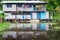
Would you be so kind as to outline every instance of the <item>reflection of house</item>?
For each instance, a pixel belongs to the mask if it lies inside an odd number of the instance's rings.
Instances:
[[[3,5],[3,10],[5,14],[5,15],[9,15],[4,18],[7,20],[15,20],[15,19],[19,21],[24,20],[32,21],[35,20],[39,20],[37,21],[42,20],[46,20],[51,19],[49,15],[49,13],[50,12],[46,11],[45,3],[46,4],[48,3],[41,1],[2,1]]]
[[[3,37],[7,39],[9,35],[10,37],[13,37],[11,38],[12,39],[12,38],[18,38],[21,39],[21,38],[23,39],[24,38],[30,39],[34,37],[34,38],[37,38],[38,39],[38,37],[45,36],[46,35],[46,32],[31,32],[31,31],[29,32],[29,31],[25,32],[22,31],[22,32],[18,32],[18,35],[16,35],[17,34],[17,32],[15,31],[13,32],[13,31],[6,32],[3,34]],[[20,38],[20,37],[22,37]],[[38,35],[39,35],[39,36]],[[34,36],[35,36],[35,37]],[[24,40],[25,40],[25,39]]]
[[[48,31],[50,26],[49,25],[51,24],[45,23],[38,24],[34,23],[30,24],[32,23],[26,23],[22,24],[24,23],[18,23],[15,27],[15,24],[11,23],[10,30],[13,29],[11,30],[16,30],[14,28],[18,28],[18,30],[22,30],[20,29],[25,30],[34,30],[32,31],[38,30],[43,31],[41,30],[45,31]],[[16,26],[17,26],[18,27],[16,27]]]

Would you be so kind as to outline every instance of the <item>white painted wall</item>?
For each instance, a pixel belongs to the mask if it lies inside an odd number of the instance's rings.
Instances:
[[[31,19],[31,15],[24,15],[24,19]]]
[[[20,11],[33,11],[33,6],[31,7],[26,8],[28,7],[23,8],[25,7],[17,7],[17,10]]]
[[[17,19],[31,19],[31,15],[17,15]]]
[[[17,19],[23,19],[23,15],[17,15]]]
[[[37,19],[37,13],[32,13],[32,19]]]
[[[49,13],[50,12],[46,11],[45,19],[49,19]]]
[[[5,13],[6,16],[5,19],[15,19],[15,15],[11,15],[11,13]]]
[[[17,11],[23,11],[23,7],[17,7]]]
[[[12,4],[12,7],[10,8],[7,7],[7,4],[3,4],[3,11],[16,11],[16,4]]]
[[[7,19],[31,19],[31,15],[17,15],[16,14],[17,18],[15,18],[15,15],[11,15],[11,13],[5,13],[5,15],[8,15],[4,18]]]
[[[22,16],[21,15],[17,15],[17,19],[22,19]]]
[[[27,19],[31,19],[31,15],[27,15]]]
[[[17,15],[17,19],[20,19],[22,17],[19,15]]]
[[[33,11],[33,5],[32,7],[26,8],[24,8],[24,11]]]

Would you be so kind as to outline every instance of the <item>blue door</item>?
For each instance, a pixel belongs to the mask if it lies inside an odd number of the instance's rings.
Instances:
[[[32,13],[30,13],[31,18],[32,20]]]
[[[40,24],[40,30],[46,30],[46,25],[47,24],[44,23]]]
[[[40,15],[41,13],[41,19],[45,19],[45,14],[46,16],[45,12],[41,12]]]
[[[41,15],[40,17],[41,13],[42,12],[38,12],[37,15],[38,19],[41,19]]]

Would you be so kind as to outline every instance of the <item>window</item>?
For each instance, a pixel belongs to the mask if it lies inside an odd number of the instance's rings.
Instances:
[[[7,4],[7,7],[10,8],[12,7],[12,4]]]
[[[32,5],[27,5],[27,7],[32,7]]]
[[[18,7],[32,7],[32,5],[24,4],[25,5],[18,4]]]
[[[18,7],[22,7],[22,5],[18,5]]]

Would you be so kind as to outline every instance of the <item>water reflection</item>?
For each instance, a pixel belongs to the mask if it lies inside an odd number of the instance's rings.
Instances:
[[[16,23],[18,24],[11,23],[10,29],[14,28],[23,29],[35,30],[44,30],[48,31],[49,29],[49,25],[50,25],[52,24],[44,23],[37,24],[35,23]]]
[[[12,31],[7,31],[9,32],[4,32],[3,37],[6,38],[9,36],[13,36],[11,37],[16,38],[16,32]]]
[[[10,25],[10,29],[15,28],[21,29],[25,29],[26,30],[27,29],[32,30],[30,31],[15,31],[11,30],[13,31],[8,31],[3,33],[3,37],[6,38],[10,37],[13,38],[18,38],[16,37],[21,38],[26,38],[37,37],[42,36],[40,35],[46,36],[46,31],[48,31],[51,26],[48,26],[52,24],[44,23],[37,24],[35,23],[16,23],[18,24],[11,23]],[[33,30],[41,30],[39,31],[32,31]],[[43,31],[42,32],[42,30],[43,30]]]
[[[14,38],[18,38],[16,37],[22,38],[30,38],[34,36],[38,37],[39,36],[44,35],[42,36],[46,36],[46,32],[30,32],[32,31],[28,32],[30,31],[24,32],[18,32],[18,33],[15,31],[6,31],[8,32],[4,32],[3,37],[4,38],[10,38],[8,37]],[[19,37],[19,36],[20,36],[21,37]]]

